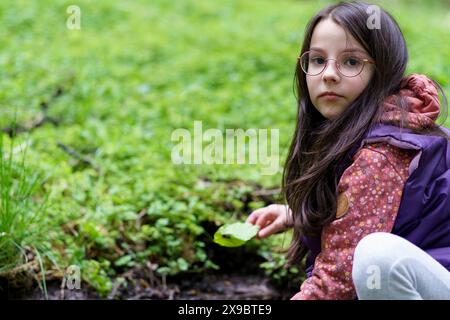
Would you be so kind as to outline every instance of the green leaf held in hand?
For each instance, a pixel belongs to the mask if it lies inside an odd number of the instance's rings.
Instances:
[[[237,222],[239,223],[227,224],[222,226],[218,229],[214,235],[214,242],[222,246],[229,247],[235,247],[243,245],[257,234],[260,228],[252,224]]]

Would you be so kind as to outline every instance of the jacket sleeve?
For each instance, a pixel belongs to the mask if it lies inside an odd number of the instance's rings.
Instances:
[[[364,147],[355,155],[353,164],[343,173],[338,185],[338,198],[336,219],[323,228],[321,237],[322,241],[321,250],[315,261],[312,275],[302,283],[299,293],[293,296],[290,300],[335,299],[356,299],[356,293],[351,276],[354,250],[359,241],[365,236],[374,232],[391,232],[395,221],[398,209],[400,205],[403,188],[408,175],[409,164],[412,159],[412,154],[404,153],[385,143],[381,143]]]

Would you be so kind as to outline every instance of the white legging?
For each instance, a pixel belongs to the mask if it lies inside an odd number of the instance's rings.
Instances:
[[[424,251],[405,239],[390,233],[378,232],[364,237],[357,245],[354,256],[352,275],[358,298],[362,300],[423,300],[450,300],[450,272]]]

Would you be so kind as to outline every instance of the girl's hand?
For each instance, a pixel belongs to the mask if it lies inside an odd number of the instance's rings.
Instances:
[[[246,222],[254,225],[258,225],[260,229],[257,235],[258,238],[265,238],[273,234],[282,232],[288,230],[292,225],[292,215],[291,211],[287,205],[272,204],[268,206],[258,209],[252,212],[247,219]]]

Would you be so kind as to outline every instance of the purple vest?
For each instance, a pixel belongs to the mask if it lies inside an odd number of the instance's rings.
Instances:
[[[339,177],[349,165],[354,154],[366,143],[385,141],[392,145],[405,149],[411,149],[420,150],[417,156],[412,160],[409,170],[410,174],[404,186],[401,202],[394,225],[392,233],[402,237],[408,240],[425,251],[450,271],[450,140],[437,136],[430,136],[415,134],[409,129],[383,124],[378,124],[364,136],[361,142],[355,145],[349,152],[347,157],[339,167],[338,171]],[[317,237],[303,237],[303,241],[310,251],[306,261],[306,269],[307,277],[311,277],[314,262],[321,249],[321,238]],[[450,130],[441,126],[439,127],[450,136]]]

